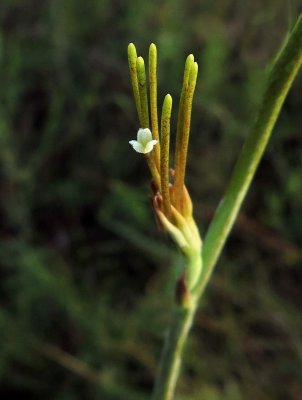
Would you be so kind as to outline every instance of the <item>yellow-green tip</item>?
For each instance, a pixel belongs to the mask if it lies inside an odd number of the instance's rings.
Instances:
[[[164,99],[164,109],[166,110],[170,110],[172,107],[172,98],[170,94],[167,94]]]
[[[145,65],[144,60],[141,56],[137,58],[136,62],[138,77],[139,82],[142,83],[146,81],[145,69]]]
[[[189,54],[187,57],[186,62],[186,67],[188,63],[190,66],[194,61],[194,56],[193,54]]]
[[[189,84],[195,84],[197,79],[198,70],[198,66],[197,62],[194,62],[191,66],[189,76]]]
[[[184,76],[184,86],[186,85],[188,80],[192,65],[194,64],[194,58],[193,54],[189,54],[187,58],[185,63]]]
[[[155,53],[156,53],[157,49],[155,44],[153,43],[151,43],[149,49],[150,52]]]
[[[133,43],[129,43],[128,48],[128,55],[130,59],[136,59],[137,57],[137,53],[135,45]]]

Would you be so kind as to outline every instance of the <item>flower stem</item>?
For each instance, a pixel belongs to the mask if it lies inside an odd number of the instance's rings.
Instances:
[[[302,62],[302,16],[300,16],[286,43],[277,58],[271,70],[258,116],[244,145],[236,165],[224,198],[219,206],[206,236],[202,254],[204,266],[198,282],[193,291],[191,306],[180,313],[177,309],[165,344],[153,394],[153,400],[173,400],[175,388],[181,361],[181,356],[198,303],[209,279],[238,213],[267,144],[283,103]]]
[[[150,153],[145,154],[145,156],[148,166],[152,176],[152,178],[157,189],[157,190],[161,191],[161,178],[157,168],[154,160]]]

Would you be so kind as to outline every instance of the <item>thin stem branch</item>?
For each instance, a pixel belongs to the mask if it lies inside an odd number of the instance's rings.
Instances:
[[[163,350],[153,394],[152,400],[172,400],[174,397],[174,393],[180,370],[183,350],[189,331],[192,325],[194,315],[196,310],[195,305],[189,308],[177,309],[176,308],[174,318],[171,324],[170,329],[166,338]]]
[[[286,96],[301,65],[302,61],[302,16],[300,16],[286,43],[272,67],[262,101],[259,113],[245,142],[238,160],[236,164],[225,195],[218,208],[205,238],[203,253],[204,269],[197,287],[197,291],[202,291],[209,279],[231,229],[237,216],[268,142]]]
[[[236,165],[224,198],[220,204],[212,223],[206,236],[202,255],[204,264],[203,271],[193,293],[191,307],[180,314],[177,310],[164,348],[152,400],[173,400],[180,363],[181,356],[199,300],[209,279],[238,213],[267,144],[283,103],[302,62],[302,16],[300,16],[284,47],[278,56],[271,70],[258,116],[244,145]]]
[[[153,179],[154,183],[159,191],[161,191],[161,178],[158,170],[155,163],[154,158],[150,155],[152,154],[148,153],[144,155],[146,160]]]

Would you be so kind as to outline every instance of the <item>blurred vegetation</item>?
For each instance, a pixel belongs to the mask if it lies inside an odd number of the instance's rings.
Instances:
[[[169,241],[158,232],[149,204],[148,172],[143,159],[131,150],[128,141],[134,137],[138,128],[128,74],[126,47],[132,40],[145,57],[152,40],[159,46],[159,100],[169,91],[178,104],[185,56],[192,51],[201,67],[194,106],[187,182],[194,200],[196,216],[204,232],[225,189],[231,169],[256,111],[269,64],[300,10],[295,2],[278,0],[226,1],[169,0],[152,2],[95,0],[2,0],[0,6],[0,276],[0,398],[67,400],[71,399],[144,400],[149,397],[164,335],[169,322],[174,283],[182,261]],[[206,294],[188,344],[177,399],[207,400],[272,399],[302,399],[302,307],[301,296],[302,274],[301,262],[302,204],[301,73],[287,100],[270,144],[243,209]]]

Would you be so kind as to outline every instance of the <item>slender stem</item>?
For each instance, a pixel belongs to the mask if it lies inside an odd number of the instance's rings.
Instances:
[[[262,104],[256,120],[245,142],[238,160],[236,164],[225,195],[218,208],[205,238],[203,252],[204,269],[197,287],[197,291],[202,291],[209,279],[231,229],[254,176],[271,134],[287,94],[300,67],[302,62],[302,15],[301,15],[282,50],[275,62],[271,70],[263,97]]]
[[[182,351],[200,298],[209,279],[244,199],[278,116],[283,103],[302,62],[302,17],[300,16],[284,47],[273,65],[258,116],[244,145],[236,165],[225,196],[218,209],[205,239],[203,255],[204,268],[193,294],[191,307],[182,313],[176,313],[175,318],[171,326],[170,332],[165,345],[155,385],[153,400],[173,400],[174,392],[179,369]]]
[[[157,140],[158,144],[154,148],[155,160],[158,171],[160,168],[160,145],[158,129],[158,124],[157,101],[157,50],[155,44],[151,43],[149,50],[149,70],[150,92],[150,108],[151,124],[151,128],[153,139]]]
[[[196,309],[196,303],[189,308],[177,308],[167,336],[165,342],[155,384],[152,400],[170,400],[174,399],[174,394],[175,388],[179,374],[182,358],[183,349],[190,329],[191,328]]]
[[[174,311],[174,315],[163,349],[160,364],[158,368],[152,400],[170,400],[174,399],[174,393],[181,365],[183,349],[191,327],[198,304],[198,298],[190,293],[190,282],[194,276],[194,272],[200,270],[202,259],[199,251],[195,252],[197,253],[186,256],[186,261],[187,265],[186,272],[178,282],[176,293],[176,298],[177,304],[181,304],[182,306],[177,305]],[[192,276],[187,276],[192,270]]]
[[[172,105],[172,98],[168,93],[165,97],[162,109],[161,126],[161,156],[160,165],[161,187],[161,191],[163,199],[163,212],[169,220],[170,214],[170,204],[169,181],[169,158],[170,136],[170,124]]]
[[[155,163],[154,159],[152,158],[150,153],[146,153],[145,156],[147,163],[153,179],[154,183],[159,191],[161,191],[161,178]]]

